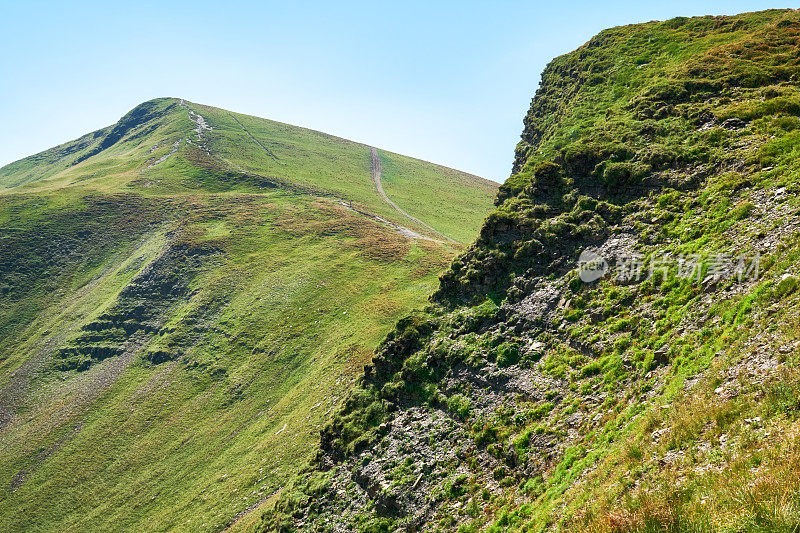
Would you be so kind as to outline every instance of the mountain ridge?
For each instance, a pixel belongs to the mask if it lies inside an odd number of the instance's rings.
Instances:
[[[323,183],[315,175],[299,180],[295,168],[280,161],[244,124],[273,134],[283,134],[289,144],[277,145],[290,150],[300,141],[315,138],[332,147],[363,147],[369,159],[369,146],[314,130],[227,111],[174,98],[158,98],[143,103],[131,110],[116,123],[49,150],[22,159],[0,168],[0,185],[26,186],[36,188],[33,184],[43,179],[51,181],[100,166],[109,166],[122,156],[126,158],[124,171],[114,169],[118,176],[136,174],[140,185],[152,186],[153,181],[146,178],[148,173],[158,172],[157,166],[176,167],[167,163],[169,158],[182,157],[192,167],[200,167],[219,176],[215,188],[224,182],[249,181],[255,188],[272,185],[294,188],[299,192],[306,189],[313,194],[330,194],[344,201],[353,202],[395,223],[410,220],[414,230],[421,233],[441,231],[421,223],[419,217],[396,216],[400,212],[362,203],[366,199],[373,201],[372,183],[363,183],[356,192],[351,185],[329,178]],[[460,204],[462,216],[469,217],[469,210],[476,208],[467,195],[458,196],[459,185],[466,185],[466,191],[478,187],[488,193],[496,187],[493,182],[438,165],[380,150],[383,158],[390,162],[402,163],[405,177],[412,176],[423,168],[435,169],[446,178],[441,182],[424,181],[427,187],[434,185],[438,194],[454,195],[453,204]],[[237,137],[239,129],[261,150],[272,159],[271,164],[251,164],[258,156],[241,159],[242,155],[235,152],[246,146]],[[198,125],[195,119],[206,120],[198,111],[210,114],[223,130],[206,130],[207,124]],[[158,131],[164,138],[156,144],[144,146],[136,141]],[[428,217],[438,217],[436,211],[429,206],[418,203],[414,209],[422,209]],[[415,194],[404,188],[393,192],[401,201]],[[453,224],[449,231],[455,231],[456,235],[444,235],[447,240],[455,237],[461,228]],[[143,168],[137,169],[131,165],[134,153]],[[393,177],[384,175],[387,187],[392,188]],[[99,173],[79,176],[80,180],[91,179]],[[310,155],[328,158],[334,154],[320,153]],[[3,176],[14,176],[14,182]],[[235,150],[228,145],[237,143]]]
[[[264,531],[792,531],[800,521],[797,450],[799,325],[797,151],[800,16],[796,10],[773,10],[726,17],[684,17],[605,30],[585,45],[550,62],[525,119],[511,177],[504,183],[476,241],[442,275],[431,305],[403,319],[383,341],[353,391],[322,432],[316,457],[263,516]]]
[[[142,124],[131,124],[127,117],[133,118],[140,113],[146,114],[146,109],[159,102],[173,102],[165,111],[182,102],[186,102],[190,105],[200,105],[178,97],[156,97],[138,104],[128,112],[118,121],[113,124],[95,130],[70,141],[62,143],[52,148],[46,149],[31,155],[19,158],[4,165],[0,166],[1,173],[4,169],[11,173],[11,170],[6,168],[30,159],[40,159],[42,155],[66,146],[76,144],[80,146],[82,140],[89,138],[95,140],[113,133],[115,129],[120,136],[111,142],[112,145],[123,136],[119,132],[127,127],[132,128]],[[255,115],[236,113],[228,111],[236,121],[235,115],[264,120],[283,126],[297,129],[327,137],[333,140],[359,145],[398,155],[401,154],[382,148],[373,146],[367,143],[353,140],[310,127],[296,125],[271,119],[262,118]],[[451,167],[416,157],[410,157],[411,159],[439,167],[445,170],[458,172],[489,181],[476,175],[458,170]],[[78,164],[96,154],[86,156],[82,159],[73,161],[72,165]],[[257,138],[251,136],[255,143],[261,143]],[[157,118],[157,116],[150,116],[149,119]]]

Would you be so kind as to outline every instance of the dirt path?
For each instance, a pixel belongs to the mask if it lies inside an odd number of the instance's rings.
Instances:
[[[231,530],[238,523],[273,497],[283,489],[278,489],[254,503],[234,516],[229,523],[220,533],[224,533]]]
[[[409,239],[421,239],[439,243],[451,242],[455,242],[443,236],[447,241],[435,239],[421,234],[411,229],[395,223],[376,215],[356,208],[350,203],[340,199],[334,200],[344,207],[354,212],[378,222],[383,225],[390,226],[400,234]],[[412,220],[438,234],[434,229],[415,218],[407,214],[388,198],[383,189],[380,180],[381,171],[380,164],[380,160],[377,156],[377,151],[372,147],[372,172],[378,191],[382,198],[402,214]],[[277,161],[279,158],[255,137],[251,133],[234,115],[230,114],[230,116],[254,142],[268,154],[272,158]],[[377,162],[377,179],[376,176],[376,160]]]
[[[383,225],[391,227],[401,235],[409,239],[421,239],[443,244],[447,242],[455,243],[457,242],[442,236],[447,241],[437,239],[423,235],[409,228],[395,223],[374,214],[356,208],[350,203],[340,199],[334,200],[344,207],[356,213],[371,219]],[[382,187],[380,179],[381,173],[381,165],[376,149],[371,148],[372,154],[372,175],[379,193],[381,197],[395,209],[409,219],[429,229],[438,235],[440,235],[436,230],[419,220],[405,213],[402,209],[389,199]],[[279,158],[253,135],[233,114],[229,115],[254,142],[272,158],[277,161]]]
[[[383,225],[391,227],[401,235],[409,239],[421,239],[442,244],[446,243],[459,244],[458,242],[443,235],[429,225],[407,213],[388,197],[382,186],[381,179],[382,172],[380,158],[376,149],[370,146],[372,179],[381,198],[399,213],[408,219],[442,238],[441,240],[423,235],[418,232],[374,214],[353,207],[351,203],[340,199],[334,200],[339,204],[352,211],[375,221]],[[210,153],[203,140],[203,130],[214,130],[201,115],[192,110],[184,100],[180,100],[179,105],[188,111],[189,117],[196,126],[194,131],[197,135],[196,144]],[[274,153],[253,135],[235,115],[228,114],[250,138],[257,145],[271,158],[277,161],[280,159]],[[178,149],[174,150],[153,164],[157,164],[161,162]],[[186,142],[193,143],[188,138]]]
[[[337,199],[336,202],[351,211],[373,220],[383,225],[389,226],[395,230],[401,235],[409,239],[419,239],[426,240],[442,244],[444,244],[446,241],[435,239],[421,234],[415,231],[368,212],[358,209],[347,202]]]
[[[458,242],[442,234],[432,227],[424,222],[410,215],[389,198],[382,187],[381,178],[382,170],[380,158],[376,148],[370,146],[372,179],[381,198],[399,213],[410,220],[440,236],[448,242],[458,245]]]
[[[191,109],[189,107],[185,100],[181,99],[178,104],[186,110],[190,119],[196,126],[193,130],[197,135],[197,139],[196,144],[210,154],[209,150],[205,146],[203,142],[203,131],[211,131],[214,129],[206,122],[205,118]],[[158,159],[152,158],[146,162],[149,169],[164,162],[172,155],[177,152],[181,144],[184,140],[191,144],[192,140],[187,137],[181,138],[174,142],[169,152]],[[162,144],[158,143],[150,149],[150,153],[159,148]]]

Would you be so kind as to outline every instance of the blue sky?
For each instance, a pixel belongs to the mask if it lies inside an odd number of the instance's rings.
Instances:
[[[788,6],[767,1],[679,1],[646,3],[639,1],[513,2],[234,2],[43,2],[0,1],[0,166],[112,123],[138,103],[159,96],[171,96],[308,127],[503,181],[508,176],[524,115],[537,86],[541,70],[551,58],[578,47],[603,28],[682,15],[725,14]]]

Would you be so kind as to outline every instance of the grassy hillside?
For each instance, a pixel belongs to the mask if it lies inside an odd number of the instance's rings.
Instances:
[[[434,190],[448,190],[451,198],[463,197],[475,210],[414,214],[424,225],[400,213],[379,196],[373,182],[369,147],[315,132],[174,99],[158,99],[138,106],[113,126],[0,169],[0,359],[0,523],[5,531],[166,530],[218,531],[268,499],[311,457],[321,427],[390,327],[411,309],[424,305],[440,274],[460,247],[444,237],[468,241],[489,209],[495,189],[489,181],[382,151],[380,157],[405,164],[417,193],[395,200],[411,209]],[[401,174],[391,177],[408,190]]]
[[[381,161],[388,167],[382,178],[391,199],[415,218],[424,221],[422,225],[394,209],[377,194],[371,176],[370,147],[319,132],[173,99],[159,99],[142,104],[122,118],[118,124],[47,151],[0,168],[0,186],[30,193],[70,187],[90,179],[82,187],[105,192],[124,190],[149,196],[184,195],[196,192],[262,191],[275,188],[345,201],[357,208],[437,238],[443,237],[468,242],[474,237],[497,188],[493,182],[444,167],[380,150]],[[442,213],[440,206],[458,210],[453,213]]]
[[[267,531],[525,531],[666,532],[796,531],[800,524],[798,461],[800,318],[800,192],[797,126],[800,115],[800,12],[775,10],[728,17],[683,18],[609,29],[547,66],[527,116],[514,167],[475,243],[452,263],[434,296],[435,305],[397,323],[324,433],[310,470],[294,480],[261,525]]]

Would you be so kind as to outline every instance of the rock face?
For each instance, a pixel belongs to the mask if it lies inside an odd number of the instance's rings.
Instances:
[[[800,13],[788,9],[728,17],[683,18],[607,30],[546,67],[517,148],[512,177],[503,186],[477,241],[443,275],[431,307],[402,321],[379,348],[360,383],[322,434],[320,450],[309,471],[287,488],[274,510],[264,515],[264,530],[353,531],[502,530],[525,527],[531,530],[588,529],[595,531],[686,530],[710,524],[711,530],[790,527],[800,518],[797,511],[763,510],[776,492],[797,498],[800,488],[781,478],[797,466],[793,424],[799,414],[796,402],[779,400],[797,394],[798,300],[793,276],[798,272],[798,159],[795,153],[800,110]],[[602,275],[587,281],[582,275],[582,251],[602,260]]]
[[[167,312],[180,300],[189,297],[189,285],[204,263],[216,251],[210,246],[193,246],[181,243],[170,247],[122,290],[117,301],[110,309],[95,320],[84,325],[81,332],[65,347],[58,350],[54,358],[54,368],[64,371],[74,370],[87,371],[92,365],[107,358],[122,355],[125,351],[137,350],[161,330]],[[160,350],[145,353],[145,358],[155,365],[174,359],[179,355]]]

